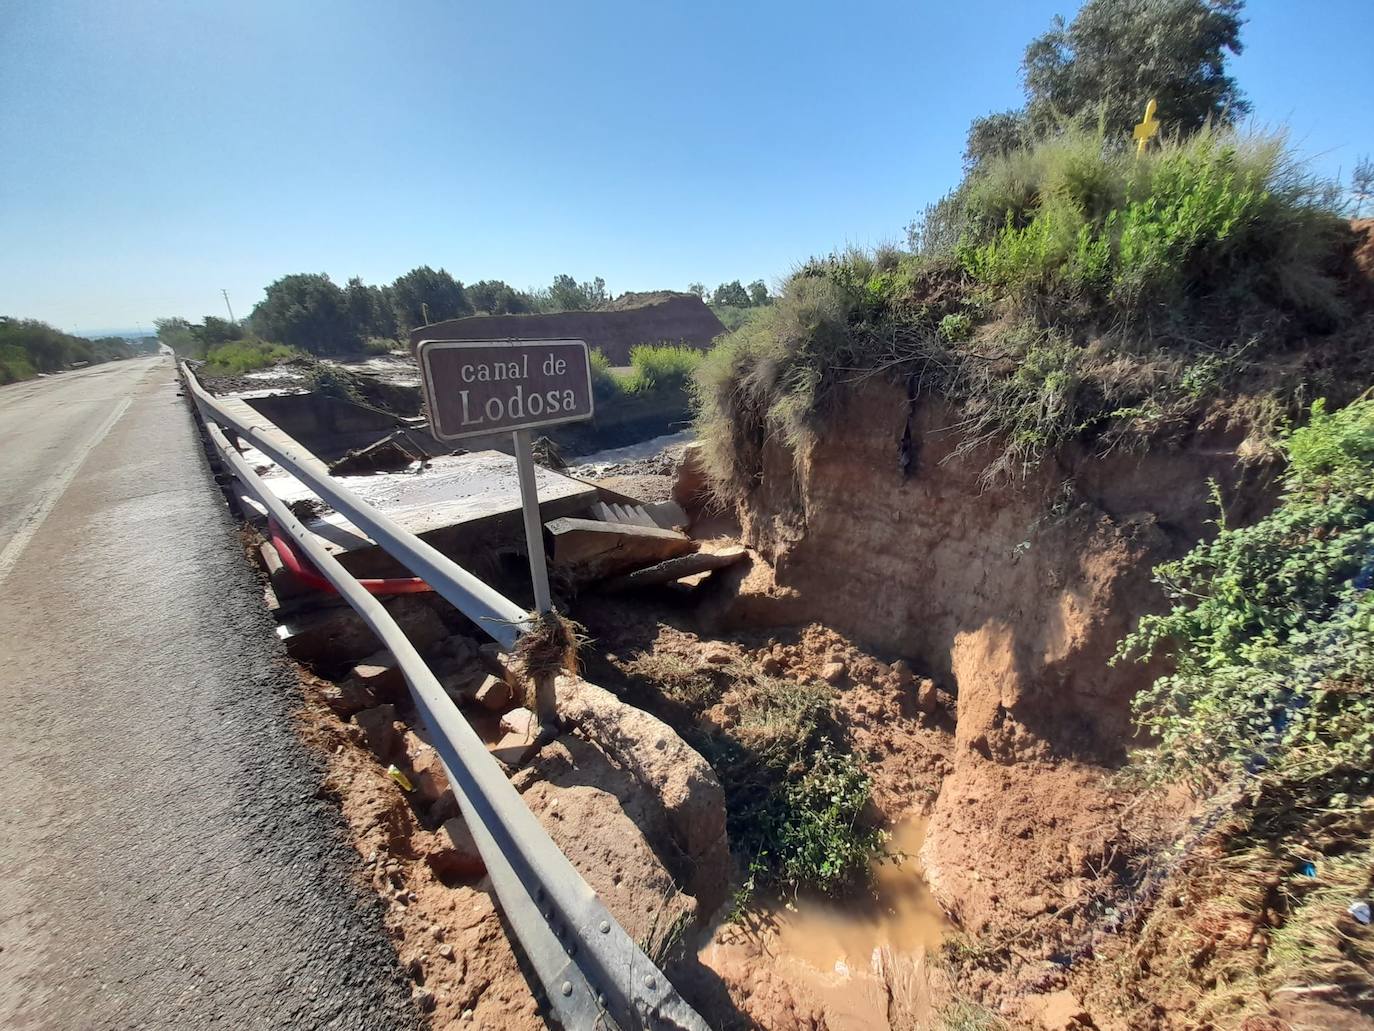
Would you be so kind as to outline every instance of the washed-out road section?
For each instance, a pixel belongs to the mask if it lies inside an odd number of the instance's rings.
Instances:
[[[292,716],[298,694],[230,518],[209,475],[170,359],[145,357],[0,389],[0,967],[0,1028],[410,1028],[419,1023],[404,976],[383,933],[379,904],[355,876],[358,863],[333,804],[317,795],[321,767],[294,734]]]

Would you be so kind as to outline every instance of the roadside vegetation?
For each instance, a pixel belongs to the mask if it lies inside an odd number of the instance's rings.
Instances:
[[[1183,781],[1214,801],[1198,835],[1159,861],[1168,878],[1158,903],[1142,912],[1132,932],[1091,972],[1126,1015],[1158,998],[1190,998],[1190,1019],[1226,1027],[1265,1011],[1268,999],[1318,983],[1330,1002],[1351,1004],[1374,993],[1374,928],[1357,920],[1349,908],[1374,893],[1374,596],[1374,402],[1368,394],[1336,412],[1317,401],[1306,425],[1281,434],[1280,446],[1288,467],[1279,503],[1270,515],[1248,527],[1227,527],[1218,499],[1218,535],[1154,573],[1173,605],[1167,613],[1145,617],[1122,645],[1118,659],[1165,659],[1172,670],[1134,700],[1139,724],[1156,743],[1138,752],[1124,776],[1150,785]]]
[[[271,344],[255,337],[246,337],[241,339],[218,344],[209,349],[206,356],[206,370],[212,374],[220,376],[236,376],[272,365],[298,355],[295,349],[277,344]]]
[[[872,863],[883,854],[884,835],[864,814],[872,782],[851,749],[835,716],[836,690],[825,682],[768,675],[749,663],[703,668],[671,655],[647,655],[626,664],[626,672],[653,685],[671,707],[674,725],[712,765],[726,795],[729,839],[744,868],[744,881],[736,897],[736,907],[746,906],[758,893],[843,892],[865,882]]]
[[[39,320],[0,317],[0,385],[58,372],[84,364],[94,364],[126,358],[156,350],[156,346],[147,342],[136,343],[117,337],[88,339],[67,334]]]
[[[620,398],[653,396],[662,399],[674,399],[685,405],[690,382],[705,353],[689,346],[670,344],[641,344],[631,349],[631,365],[628,373],[616,373],[606,356],[598,349],[591,352],[593,391],[598,402],[607,402]]]
[[[1299,340],[1325,335],[1345,370],[1358,362],[1369,324],[1351,311],[1342,261],[1351,233],[1340,215],[1335,186],[1308,175],[1281,137],[1211,129],[1167,141],[1138,158],[1098,130],[1070,130],[987,160],[913,232],[920,250],[853,251],[807,262],[788,280],[778,301],[722,340],[697,376],[699,424],[714,479],[726,496],[738,496],[751,482],[764,438],[776,434],[794,450],[805,450],[823,421],[828,400],[837,386],[879,374],[960,406],[958,455],[996,444],[986,479],[1016,479],[1054,448],[1072,439],[1097,440],[1103,448],[1137,442],[1187,424],[1219,399],[1248,395],[1252,428],[1268,439],[1304,395],[1348,392],[1348,383],[1291,375],[1289,351]]]

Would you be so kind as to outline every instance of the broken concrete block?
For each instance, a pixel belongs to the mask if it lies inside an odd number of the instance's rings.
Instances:
[[[544,525],[552,541],[551,560],[569,576],[585,580],[612,576],[694,551],[697,545],[684,534],[662,528],[561,517]]]
[[[604,689],[575,678],[559,676],[557,686],[560,715],[644,787],[644,797],[661,803],[674,842],[686,858],[685,882],[705,913],[713,912],[728,894],[732,865],[725,825],[725,805],[722,787],[708,763],[667,725],[649,714],[628,705]]]
[[[748,559],[747,549],[739,547],[715,552],[700,551],[666,560],[609,580],[602,586],[605,591],[618,591],[672,582],[688,576],[731,566]]]
[[[439,684],[456,703],[471,701],[488,676],[484,669],[476,665],[471,665],[460,669],[438,675]]]
[[[441,837],[447,839],[447,843],[424,858],[436,875],[445,882],[456,880],[475,880],[486,874],[486,868],[472,835],[465,822],[458,816],[444,822]]]
[[[540,746],[535,738],[527,735],[508,731],[501,739],[488,747],[488,751],[510,769],[517,769],[524,765]]]
[[[370,687],[351,677],[342,683],[327,683],[321,690],[323,699],[330,709],[342,718],[347,719],[361,711],[378,706],[382,702]]]
[[[282,600],[291,599],[314,593],[315,589],[306,584],[285,566],[274,546],[269,542],[264,542],[259,548],[261,563],[278,598]]]
[[[478,704],[492,712],[501,712],[506,710],[510,707],[512,699],[510,687],[506,682],[494,676],[488,675],[476,691],[475,698]]]
[[[369,688],[381,698],[402,694],[405,689],[405,677],[390,650],[380,650],[362,659],[351,668],[350,677]]]
[[[403,746],[415,791],[415,795],[426,803],[433,804],[449,793],[449,785],[446,773],[437,751],[411,731],[406,731],[403,738]]]
[[[689,518],[682,505],[672,500],[644,504],[641,508],[656,526],[667,529],[685,529],[689,523]]]
[[[289,618],[278,630],[292,658],[299,662],[325,669],[341,669],[377,652],[381,643],[362,619],[350,608],[345,606],[311,611]],[[383,601],[389,613],[417,649],[423,651],[449,635],[447,629],[429,604],[418,595],[402,595]]]
[[[502,715],[500,725],[502,729],[511,733],[524,735],[531,739],[537,736],[539,732],[539,725],[537,717],[528,709],[522,707],[513,709]]]
[[[362,731],[368,747],[381,761],[390,763],[402,753],[402,741],[401,732],[397,727],[397,711],[393,704],[383,704],[356,714],[352,720]]]
[[[680,891],[651,844],[626,811],[617,795],[592,784],[556,785],[535,782],[521,797],[554,841],[635,941],[642,942],[651,954],[662,947],[678,927],[693,920],[701,910],[697,902]]]

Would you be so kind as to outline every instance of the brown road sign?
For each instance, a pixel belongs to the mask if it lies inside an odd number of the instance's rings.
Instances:
[[[585,342],[577,340],[511,340],[493,341],[421,340],[417,346],[417,356],[432,430],[437,439],[450,440],[489,433],[544,427],[593,417],[589,354]]]

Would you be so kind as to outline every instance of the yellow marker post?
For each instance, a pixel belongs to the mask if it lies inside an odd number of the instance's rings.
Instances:
[[[1151,98],[1146,106],[1143,120],[1133,128],[1133,137],[1137,142],[1137,157],[1143,154],[1148,140],[1157,134],[1161,123],[1155,117],[1157,106],[1155,98]]]

